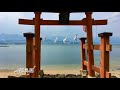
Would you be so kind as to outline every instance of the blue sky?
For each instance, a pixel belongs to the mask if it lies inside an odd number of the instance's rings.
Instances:
[[[19,25],[18,23],[18,19],[32,19],[34,16],[34,12],[0,12],[0,35],[1,33],[10,34],[19,34],[21,35],[26,32],[34,32],[34,26],[26,25]],[[93,36],[96,37],[97,37],[98,32],[99,33],[106,32],[113,32],[113,36],[116,37],[120,37],[120,31],[119,33],[120,27],[120,12],[93,12],[93,18],[97,20],[102,19],[108,19],[108,25],[104,25],[100,26],[102,25],[93,26]],[[86,33],[82,31],[82,26],[41,26],[41,36],[70,36],[72,37],[75,36],[77,33],[79,37],[86,36]],[[41,19],[42,18],[47,20],[47,19],[51,20],[50,19],[58,20],[58,15],[60,14],[56,13],[42,13]],[[70,20],[80,20],[85,17],[85,14],[83,13],[71,13],[70,16]]]

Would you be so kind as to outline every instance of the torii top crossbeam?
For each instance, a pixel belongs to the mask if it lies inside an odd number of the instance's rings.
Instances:
[[[45,20],[41,19],[41,12],[35,12],[35,18],[31,19],[33,20],[23,19],[19,19],[19,24],[30,25],[34,25],[35,27],[35,37],[34,41],[35,49],[34,58],[36,69],[35,68],[36,75],[37,77],[38,73],[39,69],[40,71],[40,59],[41,51],[40,36],[40,25],[62,25],[59,22],[59,20]],[[88,56],[88,61],[89,61],[88,65],[88,69],[90,69],[88,73],[90,76],[94,76],[95,75],[91,68],[93,68],[90,66],[94,65],[94,63],[93,50],[91,49],[91,45],[93,45],[92,29],[92,25],[105,25],[107,24],[107,20],[94,20],[92,17],[92,12],[85,12],[86,18],[85,18],[81,20],[69,20],[69,24],[63,24],[66,25],[86,25],[87,29],[87,39],[88,53],[87,52]]]
[[[42,25],[63,25],[63,24],[60,23],[60,20],[49,20],[45,20],[41,19],[39,21],[41,26]],[[82,25],[86,25],[86,19],[84,18],[81,20],[70,20],[69,23],[65,24],[64,25]],[[31,19],[33,20],[25,19],[19,19],[19,24],[31,25],[35,25],[35,18]],[[106,25],[107,24],[107,20],[96,20],[92,19],[92,25]],[[69,20],[69,16],[70,12],[65,13],[67,12],[63,12],[61,13],[60,11],[59,17],[59,19],[62,19],[61,20],[62,22],[64,18],[67,17],[68,17]],[[60,15],[62,17],[60,18]],[[54,13],[56,13],[55,11]],[[58,13],[58,12],[57,11],[57,13]]]
[[[59,21],[60,20],[47,20],[39,19],[39,21],[38,21],[40,25],[63,25],[63,24],[60,24]],[[69,24],[64,24],[65,25],[86,25],[86,18],[81,19],[83,20],[71,20],[70,19]],[[31,19],[33,20],[25,19],[19,19],[19,24],[30,25],[35,25],[35,18]],[[96,20],[92,19],[92,25],[107,25],[107,20]],[[56,13],[56,12],[52,12],[55,13]],[[57,13],[58,13],[59,12],[57,12]],[[40,13],[39,12],[39,14],[40,14]]]

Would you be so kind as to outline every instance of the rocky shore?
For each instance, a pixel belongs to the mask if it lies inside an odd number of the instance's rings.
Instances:
[[[87,77],[87,73],[83,74],[79,73],[81,72],[77,73],[73,72],[72,73],[69,71],[64,71],[66,72],[60,71],[62,72],[61,74],[59,70],[59,73],[57,69],[56,71],[49,70],[44,72],[43,71],[39,72],[39,77],[37,78],[90,78],[88,77]],[[1,70],[0,73],[0,78],[26,78],[26,74],[25,76],[26,73],[15,73],[12,71]],[[111,71],[111,75],[112,77],[110,78],[120,78],[120,70],[113,70]],[[100,78],[99,74],[96,74],[95,78]]]
[[[42,77],[39,78],[82,78],[82,76],[78,74],[79,75],[71,74],[66,74],[68,75],[62,74],[51,75],[53,74],[49,75],[51,74],[46,74]]]
[[[78,75],[74,74],[44,74],[44,72],[45,71],[41,70],[39,72],[39,78],[82,78],[83,77],[82,74],[76,74]],[[86,76],[83,78],[87,78],[87,73]]]
[[[56,75],[52,74],[43,74],[45,75],[41,77],[40,74],[38,78],[83,78],[82,76],[78,74],[79,75],[71,74],[65,74],[67,75],[63,74],[54,74]],[[8,76],[8,78],[26,78],[26,76],[24,75],[22,75],[18,77],[14,76]],[[87,77],[83,77],[85,78],[87,78]]]

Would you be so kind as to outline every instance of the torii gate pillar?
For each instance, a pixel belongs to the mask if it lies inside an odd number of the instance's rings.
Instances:
[[[35,46],[34,53],[34,59],[36,68],[35,69],[35,77],[38,77],[39,70],[41,69],[40,66],[40,62],[41,64],[40,60],[41,60],[40,56],[41,54],[41,50],[40,37],[40,20],[41,12],[34,12],[35,14],[35,19],[34,21],[35,23],[34,29],[35,28],[34,34],[35,32],[34,45]]]
[[[88,58],[88,75],[92,77],[96,76],[95,75],[95,73],[92,69],[92,65],[94,65],[94,61],[93,50],[91,49],[91,45],[93,45],[93,39],[92,35],[93,37],[92,32],[92,12],[85,12],[86,16],[86,20],[87,34],[87,40],[88,50],[87,48],[88,52],[87,50]]]

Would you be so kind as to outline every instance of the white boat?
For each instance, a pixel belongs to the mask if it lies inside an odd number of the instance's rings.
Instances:
[[[58,39],[58,37],[56,37],[54,41],[54,43],[56,43]]]
[[[76,35],[73,40],[75,41],[73,42],[77,41],[77,35]]]
[[[64,45],[65,44],[67,40],[67,38],[66,36],[63,40]]]

